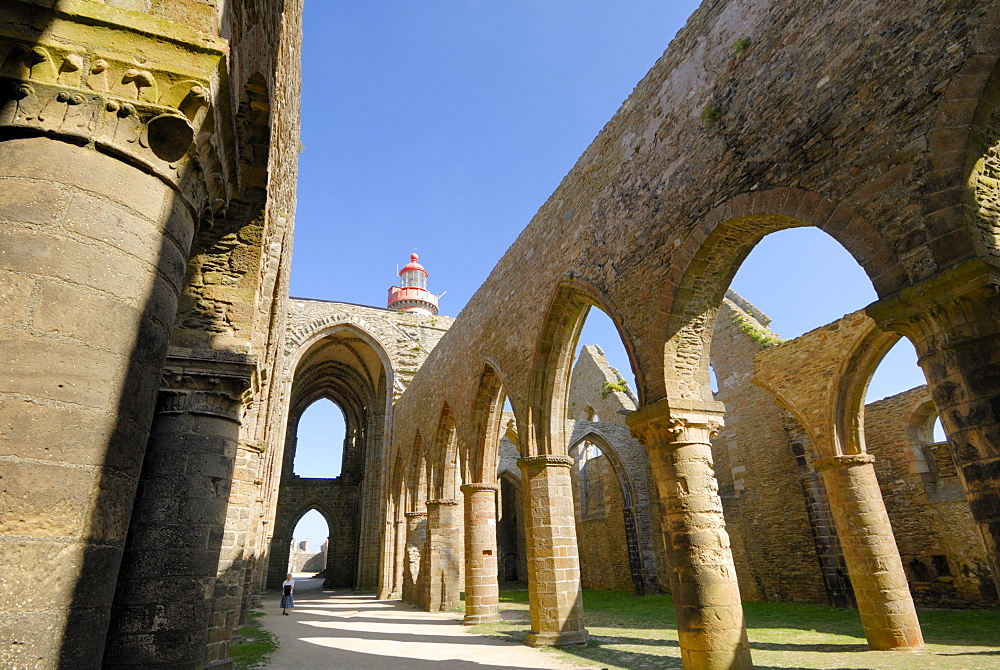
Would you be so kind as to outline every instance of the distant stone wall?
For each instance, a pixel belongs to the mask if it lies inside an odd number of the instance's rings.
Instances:
[[[773,336],[768,326],[769,319],[731,291],[719,312],[712,342],[711,359],[719,385],[716,399],[726,403],[725,425],[713,443],[713,456],[742,597],[747,600],[810,602],[828,602],[820,564],[816,556],[816,544],[803,487],[802,474],[784,427],[786,412],[768,392],[751,384],[754,357]]]

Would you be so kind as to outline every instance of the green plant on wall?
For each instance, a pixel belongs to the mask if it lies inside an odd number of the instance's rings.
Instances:
[[[616,375],[617,381],[605,381],[598,393],[605,399],[609,393],[615,392],[628,393],[628,381],[622,377],[616,368],[612,368],[612,372]]]
[[[721,117],[723,112],[721,105],[714,103],[709,103],[705,105],[700,114],[700,118],[703,126],[707,128],[716,124]]]
[[[785,341],[777,333],[773,333],[767,328],[756,325],[740,314],[732,312],[732,321],[737,328],[751,339],[756,342],[761,349],[763,349],[780,344]]]

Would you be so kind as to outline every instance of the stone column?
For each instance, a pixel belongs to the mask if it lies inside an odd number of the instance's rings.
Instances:
[[[238,441],[243,396],[250,386],[256,362],[249,355],[224,352],[170,348],[141,477],[115,597],[103,667],[141,667],[200,668],[205,664],[209,627]],[[232,663],[222,659],[217,665],[224,667]]]
[[[813,462],[823,479],[861,618],[869,645],[872,649],[885,650],[921,647],[923,643],[921,631],[873,465],[874,457],[866,453],[821,459]]]
[[[627,422],[636,438],[647,447],[652,471],[664,514],[661,520],[671,573],[671,585],[683,663],[685,670],[745,670],[753,667],[745,627],[738,584],[713,466],[710,439],[721,427],[724,408],[719,402],[706,402],[684,407],[670,406],[665,399],[641,408],[628,416]]]
[[[534,646],[563,646],[585,644],[588,638],[583,619],[582,591],[570,470],[574,460],[568,456],[540,455],[520,459],[517,463],[522,472],[528,554],[529,599],[531,616],[531,629],[526,639],[527,644]]]
[[[426,548],[427,526],[427,512],[423,511],[405,512],[406,526],[406,540],[404,544],[405,552],[403,558],[403,578],[401,590],[401,596],[403,600],[415,605],[421,604],[420,592],[422,583],[426,581],[425,576],[426,571],[422,555]]]
[[[937,276],[870,305],[866,311],[880,327],[901,333],[913,343],[946,432],[991,569],[994,582],[1000,592],[1000,411],[996,405],[1000,393],[1000,269],[980,259],[975,259],[941,273]]]
[[[212,95],[210,81],[218,72],[225,42],[171,22],[93,2],[47,3],[4,2],[4,64],[0,79],[0,354],[0,510],[0,667],[100,667],[115,582],[156,397],[157,387],[193,235],[204,200],[205,181],[192,169],[195,139]]]
[[[465,574],[466,608],[463,624],[470,625],[500,621],[499,606],[498,566],[496,529],[496,509],[498,486],[494,484],[475,483],[462,485],[461,489],[465,499]]]
[[[389,596],[391,599],[402,598],[404,575],[406,556],[406,546],[407,524],[406,517],[395,520],[395,539],[393,569],[393,583],[392,590]]]
[[[431,612],[446,611],[458,605],[462,583],[461,574],[462,529],[460,501],[452,499],[427,500],[427,528],[426,549],[424,556],[427,578],[427,593],[424,605]]]

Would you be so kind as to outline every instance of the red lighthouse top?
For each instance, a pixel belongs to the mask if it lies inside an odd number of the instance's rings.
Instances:
[[[421,264],[417,262],[419,257],[417,253],[411,253],[410,258],[410,263],[406,265],[400,270],[399,275],[402,277],[404,273],[411,271],[420,271],[426,276],[428,275],[427,271]]]
[[[410,262],[399,271],[400,282],[401,286],[394,286],[389,289],[387,305],[390,309],[428,315],[436,315],[438,311],[438,297],[427,290],[427,280],[428,272],[418,261],[417,253],[411,253]]]

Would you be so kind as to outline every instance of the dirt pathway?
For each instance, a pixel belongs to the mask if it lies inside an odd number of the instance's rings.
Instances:
[[[322,579],[296,580],[294,611],[288,616],[282,616],[276,595],[265,599],[264,627],[278,636],[280,644],[266,670],[484,670],[488,669],[567,670],[578,668],[540,650],[504,641],[470,634],[460,623],[460,615],[449,613],[429,613],[416,610],[398,601],[379,601],[370,596],[359,596],[346,591],[322,592]]]

